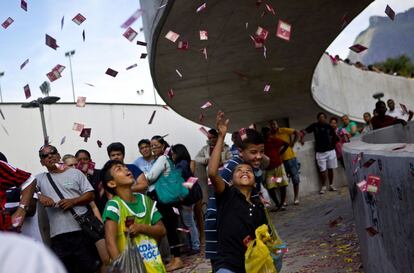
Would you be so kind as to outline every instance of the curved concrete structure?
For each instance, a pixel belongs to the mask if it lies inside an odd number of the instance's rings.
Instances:
[[[344,159],[356,225],[356,229],[360,240],[361,253],[364,266],[364,272],[369,273],[385,272],[389,273],[414,272],[414,219],[412,215],[414,210],[414,121],[404,127],[398,125],[374,131],[344,146]],[[365,179],[370,174],[376,175],[382,178],[378,194],[364,193],[359,190],[356,184]],[[370,159],[377,160],[369,167],[364,169],[363,164]],[[368,235],[367,228],[372,228],[380,232],[373,236]],[[363,151],[363,157],[361,161],[355,163],[355,158]],[[358,166],[359,170],[354,175],[354,171]]]
[[[410,109],[414,109],[414,80],[407,78],[369,71],[365,71],[350,65],[341,62],[336,65],[334,65],[329,57],[325,53],[317,65],[312,82],[312,96],[318,105],[327,111],[336,115],[341,116],[347,113],[352,120],[363,122],[362,116],[364,112],[372,112],[375,107],[376,100],[371,96],[375,93],[380,92],[385,94],[384,100],[391,98],[397,103],[403,103]]]
[[[231,119],[233,129],[250,124],[276,118],[288,118],[296,120],[297,124],[306,124],[314,120],[315,114],[319,109],[309,93],[313,74],[318,61],[325,50],[341,31],[344,15],[349,21],[359,14],[373,0],[340,0],[336,1],[316,0],[290,1],[266,1],[276,10],[276,15],[268,14],[260,16],[265,9],[264,1],[258,9],[253,1],[231,1],[215,0],[207,1],[207,8],[199,14],[195,12],[201,2],[189,0],[180,1],[141,1],[142,8],[148,12],[144,17],[144,25],[149,48],[151,72],[154,84],[160,95],[176,112],[191,120],[199,122],[200,108],[207,100],[214,105],[203,112],[205,116],[205,124],[213,126],[217,109],[223,109]],[[254,35],[258,26],[269,30],[269,37],[266,42],[267,58],[264,58],[263,49],[256,49],[249,35]],[[290,42],[275,37],[278,19],[280,19],[292,25],[292,33]],[[163,38],[171,30],[181,35],[179,39],[189,41],[190,50],[186,51],[177,50],[177,44]],[[199,30],[207,30],[209,35],[208,41],[199,41]],[[168,89],[174,89],[175,97],[170,100],[167,95]],[[264,94],[263,90],[266,83],[271,85],[270,92]],[[207,49],[208,61],[199,50],[203,48]],[[176,68],[183,74],[182,79],[177,75]]]

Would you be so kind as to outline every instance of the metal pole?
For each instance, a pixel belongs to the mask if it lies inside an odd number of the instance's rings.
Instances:
[[[0,98],[2,104],[3,102],[2,94],[1,87],[1,83],[0,86]]]
[[[153,92],[155,105],[157,105],[156,93],[155,88],[154,86],[153,88]]]
[[[3,103],[3,99],[2,95],[1,84],[0,86],[0,102]],[[0,72],[0,79],[4,76],[5,72]]]
[[[73,101],[76,102],[75,95],[74,85],[73,76],[72,68],[71,59],[72,54],[68,54],[67,57],[68,55],[70,67],[71,79],[72,89],[73,97]]]
[[[44,139],[45,141],[47,138],[47,133],[45,120],[44,113],[44,105],[41,103],[39,103],[39,108],[41,117],[42,127]]]

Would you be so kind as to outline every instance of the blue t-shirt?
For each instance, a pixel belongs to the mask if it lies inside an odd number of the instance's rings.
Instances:
[[[144,159],[144,157],[140,156],[142,157],[138,157],[132,164],[136,166],[140,169],[143,171],[141,172],[148,173],[151,169],[151,168],[155,160],[148,161]]]
[[[132,174],[134,178],[135,179],[136,179],[143,173],[140,168],[139,169],[136,165],[132,164],[126,164],[127,167]]]

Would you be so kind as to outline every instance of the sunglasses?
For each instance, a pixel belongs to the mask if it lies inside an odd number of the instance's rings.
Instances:
[[[40,158],[44,159],[48,157],[49,155],[53,155],[57,154],[57,150],[53,150],[48,153],[44,153],[40,154]]]

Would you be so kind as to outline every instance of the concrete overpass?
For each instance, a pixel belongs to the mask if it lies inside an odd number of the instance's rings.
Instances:
[[[396,104],[402,103],[406,105],[408,109],[414,109],[414,80],[409,78],[370,71],[363,70],[351,65],[341,62],[334,65],[329,57],[325,53],[318,64],[313,77],[311,90],[313,98],[318,105],[327,111],[338,116],[342,116],[344,114],[348,114],[351,119],[355,121],[364,122],[362,117],[364,112],[372,112],[374,108],[376,100],[371,96],[375,93],[382,92],[384,95],[383,101],[391,98],[395,100]]]
[[[259,123],[274,118],[289,118],[292,125],[300,127],[314,120],[316,112],[320,110],[311,94],[311,84],[315,68],[323,53],[329,45],[339,34],[343,28],[344,18],[349,22],[373,1],[371,0],[341,0],[337,1],[321,0],[287,1],[288,2],[264,1],[258,8],[255,1],[233,1],[213,0],[207,1],[207,8],[196,14],[196,10],[204,1],[181,0],[177,1],[144,1],[140,4],[144,10],[144,27],[148,45],[151,72],[154,84],[160,95],[176,112],[189,119],[199,123],[200,112],[204,113],[204,123],[209,126],[213,126],[216,110],[221,109],[231,118],[233,129],[248,125],[253,122]],[[249,35],[254,35],[258,26],[269,30],[269,36],[265,43],[267,57],[265,58],[262,49],[256,49]],[[292,25],[292,32],[290,42],[276,37],[277,24],[279,19]],[[177,44],[163,38],[171,30],[181,35],[178,40],[188,41],[190,47],[188,51],[177,50]],[[274,8],[276,15],[269,13],[261,17],[266,8],[265,3],[269,4]],[[208,30],[208,41],[200,41],[199,30]],[[214,106],[202,111],[199,107],[209,100]],[[168,89],[173,89],[175,94],[174,99],[168,99]],[[199,50],[203,48],[207,48],[208,60]],[[263,92],[265,84],[270,84],[271,88],[268,93]],[[176,69],[183,75],[181,79],[176,72]]]

